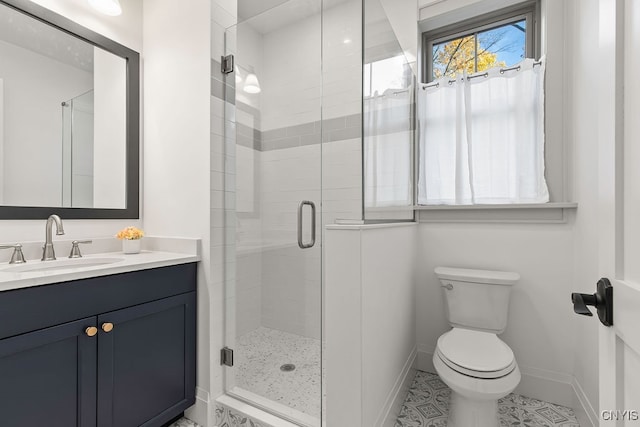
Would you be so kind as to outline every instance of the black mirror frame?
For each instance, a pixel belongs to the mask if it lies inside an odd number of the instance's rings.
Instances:
[[[0,206],[0,220],[21,220],[46,219],[49,215],[56,213],[64,219],[139,219],[140,171],[140,57],[139,53],[82,26],[69,19],[36,4],[29,0],[0,0],[0,5],[7,6],[118,56],[126,60],[126,109],[126,205],[125,209],[49,207]]]

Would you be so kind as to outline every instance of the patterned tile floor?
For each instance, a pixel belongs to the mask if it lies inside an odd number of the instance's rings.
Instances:
[[[450,393],[450,389],[440,380],[437,374],[418,371],[413,382],[396,423],[396,427],[446,427]],[[514,394],[511,394],[499,400],[499,415],[500,427],[580,427],[572,409],[538,400]]]
[[[200,427],[199,425],[192,421],[187,418],[181,418],[181,419],[170,425],[169,427]]]

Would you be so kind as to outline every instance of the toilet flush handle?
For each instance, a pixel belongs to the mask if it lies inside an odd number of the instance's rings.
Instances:
[[[447,289],[448,290],[453,290],[453,285],[450,283],[446,283],[448,284],[443,284],[441,285],[442,287]]]

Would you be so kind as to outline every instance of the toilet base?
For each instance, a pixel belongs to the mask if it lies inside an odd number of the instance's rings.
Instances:
[[[452,390],[449,407],[448,427],[499,427],[498,414],[498,400],[475,400],[469,399]]]

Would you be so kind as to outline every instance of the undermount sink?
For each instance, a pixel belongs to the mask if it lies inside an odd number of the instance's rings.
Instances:
[[[31,272],[46,271],[92,267],[110,264],[122,261],[125,259],[124,258],[116,257],[110,257],[108,258],[87,258],[65,259],[50,261],[37,261],[24,264],[16,265],[1,269],[0,272]]]

